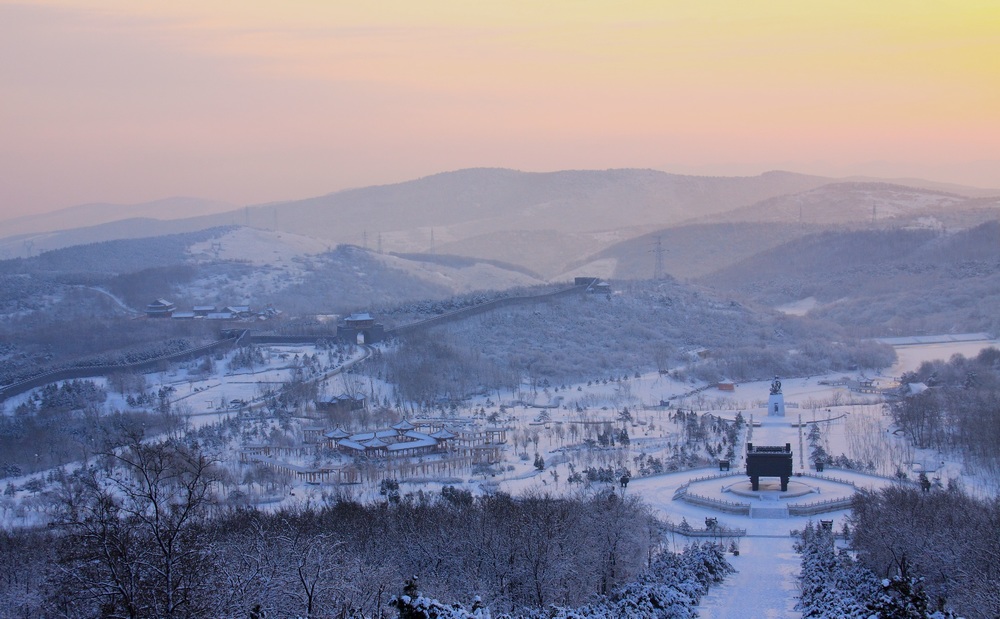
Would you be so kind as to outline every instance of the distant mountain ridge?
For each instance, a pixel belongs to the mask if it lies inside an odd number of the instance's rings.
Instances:
[[[565,171],[545,173],[532,173],[503,169],[472,169],[443,173],[397,184],[347,190],[315,198],[247,209],[249,225],[256,225],[362,245],[365,238],[373,245],[380,234],[385,249],[396,251],[427,251],[436,245],[503,231],[528,231],[555,230],[562,234],[587,233],[644,225],[669,225],[700,214],[724,212],[773,196],[810,189],[828,183],[828,179],[775,171],[754,177],[692,177],[649,170]],[[204,218],[215,225],[228,223],[226,214]]]
[[[12,314],[45,305],[31,290],[101,285],[138,307],[162,295],[182,302],[271,304],[291,314],[334,313],[349,308],[385,306],[404,301],[567,281],[578,275],[614,279],[677,278],[716,288],[721,295],[773,307],[785,305],[850,327],[858,337],[954,330],[995,331],[1000,323],[983,309],[1000,302],[1000,197],[968,197],[952,191],[872,181],[840,181],[781,172],[738,178],[688,177],[647,170],[572,171],[544,173],[475,168],[391,185],[348,190],[306,200],[252,207],[197,217],[167,220],[132,218],[58,232],[28,233],[0,239],[0,258],[31,250],[31,257],[2,262],[7,303]]]
[[[833,225],[911,216],[922,211],[939,212],[944,209],[951,209],[975,200],[957,194],[881,182],[836,182],[802,192],[774,197],[725,213],[721,218],[728,222],[741,221],[758,221],[791,222],[826,225]],[[704,218],[719,220],[717,215]]]
[[[825,230],[907,228],[939,230],[953,230],[973,227],[1000,217],[1000,198],[969,198],[952,193],[879,182],[835,182],[801,192],[774,197],[724,213],[701,217],[681,225],[659,229],[613,244],[573,265],[575,269],[586,269],[588,264],[594,264],[593,272],[598,276],[637,279],[654,277],[657,252],[661,251],[663,272],[679,277],[701,277],[798,238]]]
[[[213,213],[233,210],[238,207],[230,203],[185,196],[176,196],[135,204],[89,203],[70,207],[38,215],[29,215],[0,221],[0,227],[4,237],[87,227],[125,220],[147,219],[168,220],[188,218]]]
[[[661,229],[616,243],[571,265],[571,273],[590,273],[599,277],[619,279],[645,279],[655,277],[658,259],[662,270],[659,275],[669,275],[684,279],[704,276],[767,250],[816,231],[817,227],[785,222],[763,222],[752,221],[735,223],[707,223],[684,225]]]
[[[307,236],[330,245],[351,244],[383,252],[451,254],[515,265],[550,279],[567,277],[579,271],[618,277],[646,277],[652,274],[649,257],[653,235],[673,236],[668,253],[688,245],[686,267],[675,272],[684,276],[699,276],[747,256],[754,247],[734,230],[689,228],[692,237],[678,237],[678,225],[744,222],[827,226],[924,215],[942,225],[948,225],[939,215],[966,209],[996,210],[1000,205],[998,198],[971,198],[943,191],[881,182],[848,182],[787,172],[771,172],[749,177],[688,176],[643,169],[579,170],[538,173],[502,169],[480,168],[447,172],[401,183],[345,190],[313,198],[247,207],[208,215],[170,220],[130,219],[59,232],[34,233],[0,239],[0,255],[16,256],[83,243],[198,231],[219,226],[240,225]],[[633,255],[631,267],[609,248],[638,239],[646,246],[641,250],[622,250]],[[761,250],[792,237],[785,236],[762,243]],[[646,254],[646,262],[635,260],[639,253]],[[714,247],[711,257],[704,250]]]
[[[334,247],[310,237],[238,226],[223,226],[204,230],[139,239],[124,239],[79,245],[46,252],[30,258],[0,260],[0,318],[3,308],[28,303],[26,293],[41,288],[83,284],[107,287],[138,309],[156,298],[167,298],[185,307],[204,303],[221,305],[239,303],[262,307],[268,305],[303,314],[320,313],[424,299],[439,299],[483,289],[503,290],[546,283],[541,278],[518,266],[464,257],[425,254],[389,255],[345,244]]]
[[[173,219],[170,225],[153,220],[133,221],[131,225],[93,222],[85,242],[173,233],[237,224],[309,235],[333,242],[375,246],[380,235],[386,251],[425,251],[439,244],[503,230],[557,230],[561,233],[600,231],[640,225],[667,225],[702,214],[726,211],[770,197],[826,184],[829,179],[784,172],[771,172],[753,177],[704,177],[675,175],[652,170],[569,171],[534,173],[503,169],[470,169],[443,173],[401,183],[345,190],[309,199],[254,206],[190,218]],[[0,247],[17,256],[25,241],[31,242],[36,252],[81,242],[55,213],[46,232],[26,232],[23,227],[5,225]],[[129,211],[132,220],[138,211]]]

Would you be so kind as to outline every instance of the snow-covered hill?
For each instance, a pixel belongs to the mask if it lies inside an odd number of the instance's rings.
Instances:
[[[967,203],[980,202],[960,195],[885,183],[833,183],[802,192],[769,198],[758,203],[732,211],[720,217],[714,216],[712,220],[764,222],[762,221],[790,222],[826,225],[877,221],[911,216],[925,212],[939,213],[960,208]]]
[[[285,232],[244,227],[234,227],[218,237],[191,244],[186,251],[195,262],[228,261],[239,261],[259,266],[268,265],[272,266],[282,263],[298,261],[305,257],[322,253],[331,250],[331,244],[327,241],[301,235]]]

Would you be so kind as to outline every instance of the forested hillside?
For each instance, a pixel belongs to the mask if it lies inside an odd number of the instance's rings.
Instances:
[[[894,421],[915,446],[959,454],[970,469],[981,469],[993,476],[1000,475],[1000,349],[986,348],[972,359],[958,355],[947,361],[926,362],[915,372],[905,374],[902,378],[903,382],[926,385],[927,389],[907,396],[891,405],[890,410]]]
[[[271,512],[253,509],[221,510],[218,495],[228,483],[211,455],[188,440],[143,441],[138,434],[130,444],[105,456],[108,466],[60,474],[60,491],[41,499],[51,503],[52,528],[0,531],[0,617],[28,616],[387,617],[394,605],[405,618],[404,606],[418,603],[416,589],[449,603],[465,601],[516,617],[537,617],[555,607],[582,608],[575,616],[606,616],[597,609],[616,610],[615,616],[648,616],[658,608],[670,611],[662,617],[690,618],[701,594],[732,571],[718,545],[693,546],[678,556],[663,550],[660,523],[640,500],[609,491],[567,498],[538,495],[515,497],[500,493],[478,496],[447,485],[440,491],[400,495],[398,484],[386,479],[380,499],[362,504],[343,494],[324,494],[320,505]]]
[[[661,251],[662,273],[681,279],[694,278],[709,274],[806,235],[815,233],[822,228],[791,223],[748,223],[692,224],[663,229],[618,243],[569,266],[574,272],[584,273],[593,271],[596,276],[638,280],[652,278],[656,275],[657,251]]]
[[[619,284],[625,288],[610,296],[589,294],[571,295],[533,305],[504,308],[404,338],[398,350],[387,355],[391,375],[411,397],[421,400],[437,395],[460,396],[481,387],[507,386],[518,376],[526,376],[534,385],[558,384],[681,366],[680,372],[709,381],[725,379],[742,380],[813,374],[856,367],[885,367],[894,357],[890,348],[869,342],[854,341],[821,324],[714,298],[676,281]]]
[[[999,542],[996,523],[1000,513],[1000,502],[977,499],[956,486],[922,490],[901,484],[877,492],[855,494],[850,523],[838,531],[826,530],[811,523],[804,530],[797,549],[801,554],[801,594],[796,608],[806,617],[821,619],[868,619],[872,617],[915,617],[937,619],[986,619],[996,617],[1000,611],[1000,594],[996,587],[1000,572],[993,551]]]
[[[951,233],[911,229],[826,232],[798,239],[698,280],[706,285],[774,305],[812,297],[819,303],[810,316],[828,319],[851,329],[855,335],[863,337],[911,334],[981,331],[996,332],[1000,327],[996,313],[982,311],[1000,301],[1000,222],[994,220],[967,230]]]

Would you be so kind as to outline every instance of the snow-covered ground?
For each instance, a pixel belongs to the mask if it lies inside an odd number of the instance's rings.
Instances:
[[[182,370],[157,375],[161,385],[169,385],[175,389],[171,399],[173,406],[178,407],[201,425],[217,421],[231,409],[236,401],[245,402],[251,406],[263,400],[269,391],[275,391],[290,379],[294,369],[305,356],[317,356],[321,359],[318,371],[324,378],[319,378],[321,395],[334,395],[326,392],[329,387],[337,387],[325,381],[344,366],[349,365],[365,356],[365,349],[354,347],[349,355],[345,356],[343,363],[329,357],[328,352],[311,345],[271,345],[263,347],[265,362],[261,366],[250,369],[244,368],[210,376],[192,375],[189,371]]]
[[[811,296],[806,298],[795,301],[778,306],[775,309],[785,314],[799,316],[804,316],[810,311],[818,306],[818,300],[814,297]]]
[[[323,255],[335,247],[330,241],[285,232],[245,227],[238,227],[210,240],[192,245],[187,251],[194,262],[233,261],[253,265],[255,269],[238,278],[227,275],[200,279],[187,285],[187,295],[192,298],[214,299],[221,296],[242,302],[278,291],[292,284],[302,282],[309,272],[326,259]],[[477,263],[470,265],[450,266],[436,262],[423,262],[380,253],[372,253],[371,257],[391,268],[436,285],[447,287],[452,293],[457,294],[486,289],[508,289],[513,287],[535,285],[541,283],[537,278],[517,271],[502,268],[486,263]]]
[[[478,413],[504,415],[504,423],[511,427],[504,466],[493,478],[467,472],[456,478],[402,482],[402,492],[438,492],[445,483],[478,492],[496,490],[517,494],[531,491],[555,494],[580,491],[580,485],[568,483],[571,460],[578,466],[628,466],[634,470],[634,459],[641,454],[664,454],[681,440],[681,427],[659,403],[669,400],[673,406],[732,419],[739,413],[757,423],[741,441],[769,445],[792,444],[795,473],[810,473],[807,434],[813,421],[821,428],[821,443],[828,454],[854,457],[865,451],[882,455],[880,473],[889,474],[898,461],[930,471],[943,482],[953,477],[969,481],[961,465],[937,454],[915,452],[891,432],[877,395],[849,392],[842,379],[864,377],[835,375],[783,380],[787,417],[768,417],[765,409],[771,381],[738,384],[730,391],[678,381],[656,372],[638,376],[616,376],[577,385],[553,386],[535,392],[524,386],[518,392],[482,396],[448,414],[463,419]],[[703,617],[795,617],[798,565],[790,530],[804,528],[810,517],[758,518],[730,514],[675,499],[675,493],[692,479],[719,472],[711,467],[633,478],[624,492],[642,497],[665,521],[702,528],[706,517],[716,517],[720,526],[747,531],[738,542],[740,554],[729,559],[740,572],[712,591],[699,608]],[[218,361],[214,374],[196,374],[196,365],[146,376],[149,387],[173,386],[173,405],[189,415],[192,426],[212,423],[231,413],[229,403],[237,399],[251,403],[288,378],[297,358],[318,355],[323,375],[364,353],[358,348],[342,361],[310,346],[266,346],[265,362],[250,370],[229,371],[228,362]],[[874,380],[892,381],[926,360],[946,359],[957,352],[971,357],[987,346],[1000,346],[1000,340],[922,344],[898,347],[899,362]],[[603,422],[615,423],[626,406],[633,419],[625,426],[631,441],[626,449],[574,449]],[[807,502],[849,495],[849,486],[805,476],[792,480],[814,488],[810,494],[794,501]],[[747,479],[741,475],[700,482],[690,488],[700,496],[721,500],[734,500],[727,487]],[[318,504],[325,488],[298,483],[281,504],[294,501]],[[838,470],[830,475],[866,488],[889,484],[888,478]],[[840,529],[848,515],[847,509],[821,515]],[[356,499],[379,500],[374,488],[351,488]],[[343,389],[334,378],[323,389],[328,396]],[[528,453],[542,455],[546,469],[538,471]],[[681,548],[689,539],[674,533],[673,543]],[[596,491],[623,491],[615,485],[597,486]],[[11,411],[18,402],[8,402],[5,410]]]
[[[241,401],[251,405],[262,400],[268,391],[277,389],[291,378],[294,369],[305,356],[316,356],[319,360],[318,373],[326,377],[333,376],[341,367],[350,365],[367,355],[364,348],[354,347],[341,360],[331,357],[328,350],[321,350],[313,345],[268,345],[260,347],[265,361],[250,368],[229,369],[229,357],[215,363],[215,371],[206,373],[199,370],[200,361],[172,366],[168,371],[145,374],[147,389],[156,392],[165,387],[174,389],[169,398],[174,410],[191,418],[195,425],[215,423],[238,407],[234,402]],[[127,410],[128,406],[124,396],[115,392],[104,376],[90,379],[108,391],[107,408]],[[11,411],[38,391],[34,390],[13,397],[4,402],[5,411]],[[321,379],[320,395],[335,395],[325,390],[336,390],[338,384]]]
[[[631,450],[640,449],[642,435],[665,434],[663,412],[640,408],[670,398],[680,407],[707,410],[732,419],[738,411],[762,424],[752,429],[752,442],[768,445],[793,444],[795,472],[808,472],[806,427],[796,427],[800,414],[803,422],[820,422],[825,450],[832,455],[851,454],[851,445],[866,442],[856,435],[862,430],[878,434],[869,440],[869,447],[885,453],[895,449],[907,454],[906,442],[885,431],[889,424],[875,395],[851,393],[839,383],[840,375],[783,380],[782,390],[789,407],[785,418],[768,417],[764,408],[769,392],[769,381],[736,385],[733,392],[709,390],[685,396],[693,387],[658,375],[652,374],[629,380],[627,389],[618,384],[582,386],[583,392],[575,392],[572,385],[566,399],[637,405],[636,419],[646,422],[646,430],[636,434]],[[738,541],[740,554],[729,559],[739,572],[711,591],[698,609],[702,617],[717,619],[758,617],[777,618],[801,616],[794,608],[797,599],[799,563],[790,532],[820,518],[833,520],[835,530],[840,530],[849,514],[847,509],[816,516],[765,519],[729,514],[673,499],[676,491],[691,478],[714,473],[710,468],[633,479],[625,492],[638,494],[665,519],[677,525],[683,520],[695,528],[702,528],[706,517],[716,517],[720,526],[746,529],[747,535]],[[1000,346],[1000,340],[955,342],[897,347],[898,361],[881,379],[888,381],[916,368],[924,361],[948,358],[956,353],[971,357],[987,346]],[[531,473],[530,461],[516,470],[499,486],[512,494],[529,490],[557,492],[568,484],[554,484],[550,473]],[[947,460],[939,467],[939,454],[923,454],[910,450],[911,459],[944,480],[961,477],[968,482],[959,463]],[[890,479],[837,469],[829,474],[862,487],[875,488],[891,483]],[[697,494],[729,501],[734,497],[723,492],[723,487],[746,477],[732,477],[699,484]],[[820,500],[842,494],[809,477],[799,479],[822,490],[815,498]],[[539,409],[513,409],[520,420],[537,413]],[[674,544],[680,548],[690,540],[674,534]],[[564,481],[568,472],[562,464],[555,467]]]
[[[286,232],[245,227],[237,227],[220,236],[201,243],[194,244],[187,250],[194,260],[202,261],[217,260],[241,261],[260,266],[268,266],[276,264],[301,264],[304,259],[330,250],[332,244],[328,241]]]
[[[940,359],[946,361],[956,354],[960,354],[966,357],[975,357],[982,349],[990,346],[995,347],[1000,347],[1000,340],[985,340],[981,339],[966,341],[962,340],[942,342],[922,343],[913,338],[914,343],[894,346],[897,356],[897,361],[890,370],[889,374],[897,377],[906,372],[917,370],[922,362]]]
[[[711,588],[698,607],[699,616],[705,619],[776,619],[802,616],[794,609],[798,594],[797,576],[800,570],[800,559],[793,547],[794,539],[786,534],[773,536],[749,534],[740,541],[740,556],[730,556],[729,561],[737,571],[718,586]]]

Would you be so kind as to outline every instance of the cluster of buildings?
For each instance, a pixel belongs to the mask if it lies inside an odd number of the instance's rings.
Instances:
[[[370,459],[419,456],[450,453],[469,456],[473,463],[494,463],[499,461],[502,446],[506,441],[507,428],[499,427],[478,428],[474,430],[450,428],[440,421],[418,420],[415,424],[405,419],[387,428],[351,434],[338,427],[328,431],[323,427],[316,426],[303,428],[303,441],[324,446],[350,456],[360,456]]]
[[[159,298],[148,304],[145,311],[147,317],[154,318],[225,320],[264,320],[276,317],[281,311],[268,307],[260,311],[253,311],[248,305],[236,305],[221,307],[206,305],[195,306],[189,311],[178,311],[175,304],[165,299]]]
[[[318,442],[348,455],[361,455],[371,458],[387,457],[391,455],[416,456],[448,451],[450,444],[456,437],[454,433],[443,427],[436,429],[421,428],[425,431],[418,431],[416,426],[404,420],[388,428],[362,433],[350,434],[338,427],[330,431],[323,432]]]
[[[448,428],[440,421],[417,421],[413,423],[404,420],[388,428],[351,434],[338,427],[328,431],[324,426],[303,427],[303,444],[289,447],[266,444],[246,445],[240,451],[240,461],[246,463],[256,463],[309,484],[375,482],[385,479],[401,479],[442,475],[449,476],[468,474],[470,468],[478,464],[492,465],[501,461],[508,428],[492,427],[469,429]],[[343,456],[338,462],[320,466],[295,463],[314,459],[317,447],[335,450]]]

